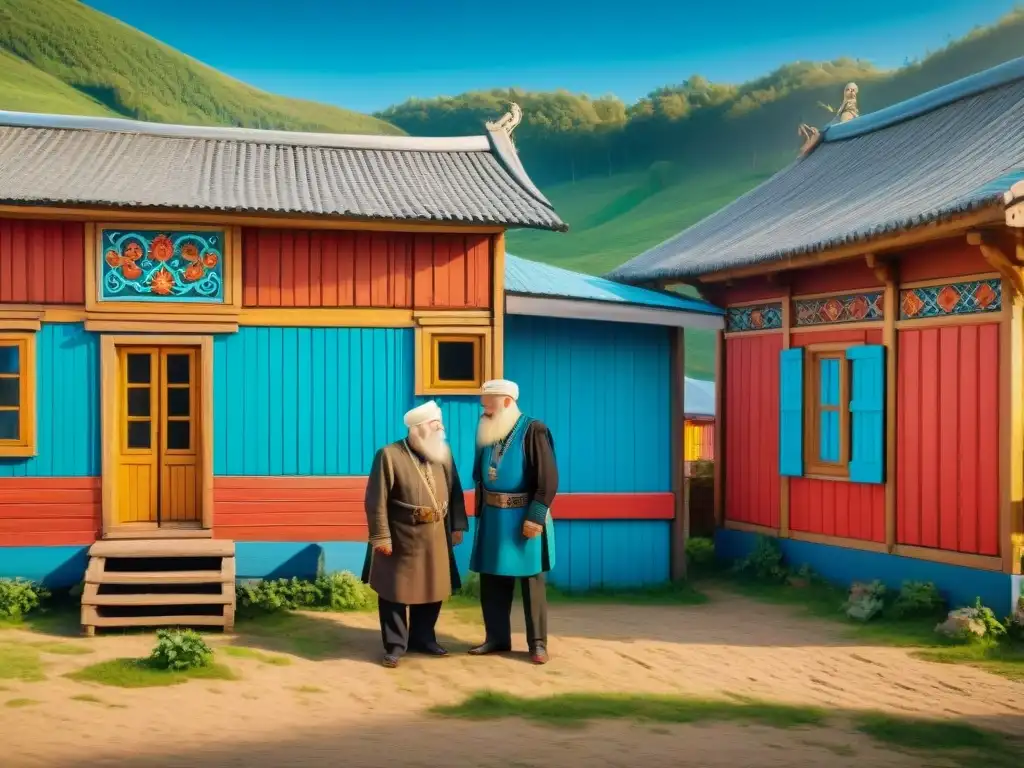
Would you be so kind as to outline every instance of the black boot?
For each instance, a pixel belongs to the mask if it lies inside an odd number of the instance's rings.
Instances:
[[[409,651],[415,653],[439,657],[448,655],[448,651],[443,647],[434,641],[429,641],[415,646],[410,646]]]
[[[511,643],[504,644],[495,642],[490,640],[486,640],[483,643],[470,649],[468,654],[475,655],[486,655],[498,653],[508,653],[511,649]]]

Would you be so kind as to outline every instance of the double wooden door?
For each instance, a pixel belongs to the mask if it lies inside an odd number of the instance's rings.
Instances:
[[[200,430],[207,426],[200,423],[199,348],[173,346],[169,347],[118,347],[119,403],[119,428],[117,515],[119,524],[188,524],[201,522],[200,485]]]

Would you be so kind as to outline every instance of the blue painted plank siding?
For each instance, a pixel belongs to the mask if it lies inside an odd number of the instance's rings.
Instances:
[[[216,475],[365,475],[377,448],[404,435],[403,416],[407,408],[431,398],[414,396],[414,332],[410,329],[280,328],[242,327],[237,334],[217,337],[214,346],[214,470]],[[669,338],[664,329],[625,324],[508,317],[505,336],[505,373],[521,385],[521,406],[530,415],[541,419],[553,430],[560,471],[560,492],[661,492],[671,490],[668,461],[669,419]],[[479,403],[473,397],[438,397],[463,484],[470,485]]]
[[[82,324],[44,324],[36,335],[36,374],[37,398],[36,407],[37,455],[30,458],[0,458],[0,477],[84,477],[100,475],[100,458],[99,340],[97,335],[85,331]]]
[[[524,411],[548,424],[554,437],[562,492],[666,492],[672,490],[669,462],[670,418],[670,340],[667,330],[657,326],[519,316],[508,316],[505,328],[505,375],[520,385],[520,404]]]

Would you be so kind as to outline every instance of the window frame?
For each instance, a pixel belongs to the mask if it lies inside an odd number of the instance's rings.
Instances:
[[[850,405],[852,368],[846,356],[847,349],[856,344],[846,343],[812,344],[804,347],[805,362],[804,367],[804,475],[843,479],[849,477],[849,464],[851,457],[851,422]],[[821,415],[823,411],[821,400],[820,362],[827,359],[837,360],[839,364],[839,400],[837,410],[839,414],[839,459],[835,462],[821,460]]]
[[[455,327],[418,327],[416,331],[417,337],[415,347],[416,395],[479,395],[484,382],[492,377],[492,354],[491,347],[492,329],[487,326],[466,325]],[[470,383],[439,379],[438,365],[439,345],[445,342],[474,342],[474,365],[477,377]]]
[[[36,435],[36,401],[37,389],[36,366],[36,332],[10,331],[0,329],[0,346],[19,348],[19,404],[17,409],[19,429],[19,438],[15,440],[0,439],[0,458],[32,458],[37,454]]]

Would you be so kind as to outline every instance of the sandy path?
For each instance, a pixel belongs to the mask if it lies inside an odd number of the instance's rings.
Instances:
[[[93,649],[89,656],[46,656],[48,680],[34,683],[0,680],[0,703],[27,697],[39,703],[0,711],[4,767],[115,765],[163,766],[384,765],[513,766],[590,764],[599,766],[672,765],[731,766],[836,765],[919,766],[918,759],[882,750],[865,738],[833,729],[780,730],[720,724],[689,726],[607,723],[566,731],[516,721],[474,723],[426,718],[423,710],[437,703],[456,703],[483,687],[528,696],[574,691],[664,692],[706,696],[735,694],[842,710],[878,709],[921,716],[958,717],[1024,737],[1024,686],[977,670],[914,660],[903,650],[856,646],[843,638],[837,627],[793,616],[788,610],[717,593],[710,604],[695,607],[559,606],[552,608],[552,664],[536,669],[520,657],[475,659],[458,652],[479,638],[480,628],[451,615],[443,616],[441,629],[455,654],[443,660],[408,658],[397,671],[378,667],[379,639],[373,615],[312,616],[308,619],[330,643],[326,659],[314,660],[294,654],[288,667],[223,656],[222,660],[242,675],[239,681],[194,681],[175,687],[128,690],[73,682],[61,674],[106,658],[146,655],[152,644],[152,636],[113,636],[68,641]],[[39,636],[11,631],[0,633],[0,642],[39,641]],[[248,646],[276,646],[274,641],[246,638]],[[72,699],[87,693],[100,702]]]

